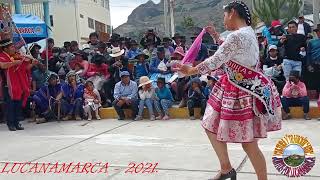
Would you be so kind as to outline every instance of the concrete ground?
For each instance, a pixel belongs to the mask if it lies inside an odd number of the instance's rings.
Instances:
[[[108,174],[81,174],[71,173],[67,174],[41,173],[37,174],[31,173],[24,174],[18,173],[12,174],[0,173],[0,179],[5,180],[84,180],[104,180],[108,179],[121,180],[181,180],[208,179],[213,177],[219,169],[219,164],[216,156],[212,149],[199,121],[181,120],[159,121],[150,122],[146,120],[137,122],[111,120],[91,121],[93,122],[82,121],[54,122],[38,125],[31,123],[24,122],[25,131],[9,132],[4,124],[0,124],[0,172],[2,172],[6,163],[12,167],[14,162],[64,163],[79,162],[83,164],[87,162],[95,163],[96,162],[109,163]],[[259,141],[267,161],[269,180],[284,180],[289,178],[280,175],[274,167],[271,159],[274,148],[278,140],[286,134],[297,134],[308,137],[313,146],[317,158],[320,158],[320,141],[319,136],[320,122],[316,120],[307,121],[301,120],[283,121],[283,130],[269,134],[269,138]],[[153,173],[142,173],[135,174],[125,173],[130,162],[143,163],[152,163],[152,168],[158,163]],[[244,160],[245,154],[239,144],[230,144],[229,149],[231,160],[234,167],[238,167],[240,163]],[[248,159],[238,174],[238,180],[255,180],[256,178],[252,165]],[[320,162],[316,158],[316,165],[307,176],[297,179],[308,180],[315,180],[320,179]]]

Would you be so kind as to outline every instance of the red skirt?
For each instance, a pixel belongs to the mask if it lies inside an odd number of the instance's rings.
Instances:
[[[259,112],[259,114],[264,111],[264,107],[261,102],[248,93],[236,87],[230,83],[226,75],[224,75],[215,85],[212,90],[204,117],[202,121],[202,126],[209,131],[217,135],[217,140],[227,142],[241,143],[246,142],[251,142],[255,140],[255,138],[267,138],[267,131],[275,131],[281,129],[281,110],[280,97],[279,99],[276,111],[276,117],[271,121],[264,115],[259,116],[254,112]]]

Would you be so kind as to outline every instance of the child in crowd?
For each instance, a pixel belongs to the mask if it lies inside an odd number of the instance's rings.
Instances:
[[[201,119],[200,117],[201,121],[204,114],[206,106],[207,100],[202,87],[201,82],[199,78],[193,78],[191,81],[190,86],[188,92],[188,100],[187,104],[189,112],[190,120],[195,120],[194,113],[194,108],[196,107],[200,107],[201,109]]]
[[[139,79],[144,76],[148,76],[149,74],[149,63],[144,61],[150,57],[142,52],[138,54],[135,58],[136,59],[138,59],[138,61],[134,67],[134,71],[133,69],[134,74],[134,78],[137,83],[138,83]]]
[[[165,85],[165,78],[160,77],[157,81],[157,87],[155,91],[158,98],[158,101],[155,101],[155,107],[159,113],[159,115],[156,119],[168,120],[170,119],[169,114],[169,108],[171,108],[173,103],[173,97],[171,91]],[[164,117],[162,112],[162,111],[164,112]]]
[[[150,118],[151,121],[155,120],[155,117],[153,109],[153,103],[154,105],[156,100],[157,102],[157,97],[154,89],[151,84],[153,82],[146,76],[142,76],[139,81],[139,88],[141,88],[139,91],[139,95],[140,99],[138,116],[137,116],[135,120],[142,120],[143,118],[143,114],[144,106],[147,106],[149,112]],[[158,109],[160,108],[155,108]]]
[[[208,98],[209,100],[209,97],[213,87],[217,81],[217,78],[212,76],[207,76],[208,81],[206,87],[204,89],[204,94],[207,100]]]
[[[101,119],[99,115],[99,109],[101,106],[101,98],[99,92],[95,89],[92,81],[88,81],[85,83],[84,96],[84,110],[85,114],[88,118],[89,121],[92,120],[92,112],[94,112],[97,119],[99,120]]]
[[[291,71],[290,76],[289,74],[289,79],[286,84],[283,90],[281,101],[283,106],[283,109],[285,113],[283,115],[283,119],[286,120],[291,118],[290,114],[290,110],[289,107],[297,106],[301,106],[303,107],[304,115],[304,119],[306,120],[310,120],[310,118],[308,114],[309,112],[309,99],[307,95],[307,91],[306,87],[304,83],[300,81],[300,72],[298,71]]]

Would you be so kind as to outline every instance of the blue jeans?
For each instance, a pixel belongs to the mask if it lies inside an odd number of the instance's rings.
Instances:
[[[301,61],[297,61],[286,59],[284,59],[283,62],[283,67],[284,75],[287,81],[289,78],[290,73],[292,70],[299,71],[301,75],[302,67],[302,63]]]
[[[161,114],[161,113],[163,109],[164,114],[169,116],[169,108],[171,108],[173,103],[171,100],[163,99],[162,99],[158,101],[154,101],[155,105],[155,109],[156,108],[158,113]]]
[[[144,106],[146,106],[148,109],[150,117],[153,116],[154,116],[153,105],[154,100],[147,98],[149,99],[141,100],[140,99],[139,106],[139,110],[138,115],[141,116],[143,115]]]
[[[283,108],[286,113],[290,113],[290,111],[289,107],[298,107],[302,106],[303,108],[304,113],[309,113],[309,99],[306,95],[305,97],[296,98],[292,98],[282,97],[281,100],[283,107]]]

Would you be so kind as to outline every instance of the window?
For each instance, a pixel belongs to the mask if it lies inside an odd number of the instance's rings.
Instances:
[[[102,8],[103,7],[105,7],[105,0],[100,0]]]
[[[80,18],[84,18],[84,15],[80,14]]]
[[[109,10],[109,0],[104,0],[105,4],[105,6],[104,7]]]
[[[95,27],[96,32],[106,32],[106,25],[98,21],[95,21],[95,25],[96,29]]]
[[[107,25],[107,33],[111,34],[112,27],[109,25]]]
[[[88,18],[88,27],[92,29],[94,29],[94,20],[90,18]]]
[[[54,25],[53,15],[50,15],[50,26],[53,27]]]

